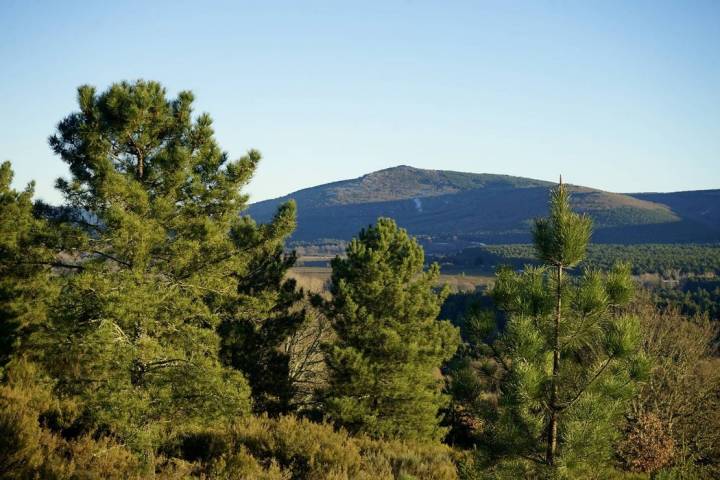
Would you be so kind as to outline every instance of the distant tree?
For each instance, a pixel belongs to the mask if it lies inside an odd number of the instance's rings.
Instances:
[[[587,269],[578,277],[568,277],[564,273],[583,259],[591,231],[591,220],[570,210],[569,195],[562,182],[551,194],[549,217],[537,220],[533,229],[536,252],[543,265],[539,267],[529,267],[520,273],[507,269],[500,270],[491,293],[498,308],[504,313],[505,322],[497,324],[493,315],[477,315],[471,324],[486,358],[482,370],[497,383],[495,407],[486,411],[484,438],[490,457],[504,457],[516,462],[527,462],[560,473],[585,471],[585,475],[598,474],[612,457],[612,445],[618,434],[618,424],[633,392],[634,381],[644,373],[646,363],[640,349],[641,336],[638,318],[622,314],[620,308],[632,298],[633,286],[628,265],[619,265],[606,274]]]
[[[84,430],[105,429],[133,448],[151,454],[158,441],[188,426],[225,422],[250,410],[250,392],[243,374],[221,362],[218,328],[223,323],[269,320],[261,303],[286,293],[268,293],[276,284],[266,282],[262,294],[248,293],[245,280],[263,275],[254,270],[268,267],[272,277],[279,267],[272,262],[269,267],[261,262],[268,250],[274,251],[294,226],[295,204],[283,205],[272,224],[259,226],[241,214],[248,200],[240,189],[249,181],[261,156],[255,150],[238,160],[230,162],[215,140],[209,115],[192,116],[192,93],[182,92],[172,101],[157,82],[116,83],[100,95],[89,85],[78,88],[79,111],[65,118],[50,139],[51,148],[68,164],[72,177],[56,182],[67,202],[66,215],[59,221],[81,227],[88,233],[79,248],[62,253],[74,259],[77,273],[61,277],[62,292],[45,329],[36,338],[38,357],[56,381],[58,395],[77,397],[84,409],[74,428]],[[244,306],[258,315],[250,319],[237,315]]]
[[[441,392],[443,382],[439,367],[454,354],[458,344],[458,331],[447,322],[436,320],[446,292],[435,292],[440,267],[434,263],[427,271],[423,271],[424,257],[422,247],[391,219],[381,217],[375,225],[363,230],[348,246],[346,259],[338,257],[332,261],[332,287],[328,313],[337,336],[336,341],[327,347],[327,364],[329,376],[326,404],[328,417],[354,431],[364,432],[376,437],[439,439],[443,433],[439,425],[438,410],[446,404],[446,398]]]

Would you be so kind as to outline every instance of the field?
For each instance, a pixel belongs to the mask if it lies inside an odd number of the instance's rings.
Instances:
[[[298,286],[307,291],[319,293],[326,291],[330,280],[331,270],[330,266],[306,266],[314,261],[321,262],[320,258],[316,259],[309,257],[304,257],[301,261],[301,266],[297,266],[289,270],[288,275],[293,278],[298,282]],[[493,276],[487,275],[458,273],[450,272],[442,272],[438,286],[447,285],[452,292],[473,292],[479,287],[486,287],[492,280]]]

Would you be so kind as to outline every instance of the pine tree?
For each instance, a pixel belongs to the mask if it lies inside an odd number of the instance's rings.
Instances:
[[[459,342],[457,330],[447,322],[436,320],[446,292],[436,293],[435,288],[440,269],[436,263],[423,272],[424,259],[423,248],[391,219],[381,218],[376,225],[363,230],[348,246],[346,258],[335,258],[332,263],[332,297],[328,312],[337,336],[336,342],[328,346],[326,355],[330,379],[325,403],[329,417],[352,431],[364,432],[377,437],[436,439],[444,433],[439,426],[438,410],[446,404],[446,398],[441,392],[442,382],[439,367],[453,355]]]
[[[640,349],[641,336],[638,318],[623,314],[621,308],[632,298],[633,286],[628,265],[620,264],[607,273],[586,269],[578,276],[567,277],[566,271],[579,263],[584,257],[591,231],[591,219],[571,211],[569,191],[562,183],[551,192],[549,217],[537,220],[533,230],[536,253],[543,266],[527,267],[520,273],[507,269],[500,270],[491,293],[498,308],[505,313],[505,322],[496,323],[493,316],[477,316],[473,325],[476,337],[487,339],[484,345],[486,359],[483,370],[498,382],[496,409],[488,413],[485,442],[492,455],[527,460],[561,474],[599,471],[612,457],[612,443],[618,436],[617,424],[625,409],[635,383],[644,374],[646,363]]]
[[[555,285],[555,312],[551,343],[553,358],[552,376],[550,380],[550,399],[549,403],[550,415],[547,444],[546,461],[549,465],[553,465],[557,442],[557,427],[560,404],[558,398],[560,367],[560,326],[562,318],[562,295],[563,269],[573,267],[584,258],[591,233],[591,221],[588,217],[579,215],[571,211],[568,193],[561,180],[558,188],[552,192],[550,203],[550,218],[536,220],[533,232],[533,238],[538,258],[556,270]]]
[[[13,174],[10,162],[4,162],[0,167],[0,377],[3,368],[20,349],[22,340],[26,339],[31,330],[44,321],[46,314],[46,308],[55,292],[50,281],[50,268],[55,262],[52,252],[48,247],[50,232],[46,223],[40,218],[35,217],[32,199],[34,188],[32,183],[24,190],[20,192],[11,189]]]
[[[68,214],[61,221],[82,228],[87,234],[75,250],[62,253],[74,259],[77,273],[60,277],[62,292],[44,332],[36,338],[45,366],[57,382],[57,394],[78,398],[85,409],[76,428],[108,430],[134,448],[151,453],[160,439],[189,426],[222,422],[249,411],[249,384],[241,373],[221,362],[218,326],[235,320],[237,312],[253,297],[244,293],[243,280],[257,274],[252,270],[270,246],[277,246],[294,228],[295,204],[285,205],[270,225],[256,225],[249,217],[241,216],[248,199],[240,190],[249,181],[261,156],[255,150],[232,162],[215,142],[209,115],[192,116],[193,94],[182,91],[175,100],[167,100],[165,91],[157,82],[116,83],[100,95],[90,86],[79,87],[79,111],[64,118],[49,141],[52,148],[69,166],[72,178],[58,180],[57,185],[66,198]]]

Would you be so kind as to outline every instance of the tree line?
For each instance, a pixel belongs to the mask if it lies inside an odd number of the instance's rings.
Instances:
[[[632,274],[639,275],[647,273],[658,274],[666,278],[720,273],[720,245],[714,244],[643,244],[627,245],[605,244],[593,244],[588,246],[588,254],[579,267],[590,267],[608,270],[619,261],[631,261]],[[506,265],[521,268],[527,264],[538,264],[532,244],[512,244],[510,245],[492,245],[468,248],[456,254],[437,258],[437,261],[454,269],[471,269],[491,271],[497,266]]]
[[[258,224],[243,213],[249,198],[243,193],[262,156],[255,150],[234,161],[217,144],[208,114],[193,115],[193,94],[184,91],[171,100],[158,82],[119,82],[100,94],[89,85],[78,88],[78,110],[62,120],[48,143],[69,169],[70,177],[56,181],[65,203],[57,208],[33,201],[33,184],[22,191],[12,189],[12,168],[6,161],[0,169],[0,473],[1,478],[440,478],[649,478],[713,477],[719,461],[720,381],[712,341],[716,333],[710,323],[656,310],[636,294],[629,264],[617,263],[607,270],[577,267],[585,258],[592,230],[590,218],[571,211],[569,195],[562,183],[551,193],[549,216],[534,222],[534,250],[539,263],[520,272],[502,268],[484,304],[467,304],[454,323],[438,318],[449,291],[436,288],[439,265],[426,268],[423,248],[388,217],[362,230],[332,263],[331,287],[325,295],[304,293],[287,274],[297,258],[283,247],[295,227],[295,204],[282,204],[269,224]]]

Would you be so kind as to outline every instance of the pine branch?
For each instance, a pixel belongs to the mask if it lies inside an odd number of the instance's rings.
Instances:
[[[50,262],[44,261],[25,261],[21,262],[16,262],[16,264],[21,265],[43,265],[60,268],[67,268],[80,270],[84,270],[85,267],[81,265],[69,264],[63,262],[55,261]]]
[[[571,400],[558,407],[558,410],[561,411],[566,409],[572,406],[593,383],[597,380],[607,367],[610,363],[613,358],[612,356],[609,356],[601,367],[584,387],[581,388]]]
[[[506,372],[510,372],[510,368],[509,367],[502,356],[501,356],[496,347],[494,343],[490,343],[488,344],[492,350],[495,357],[501,364],[505,370]]]
[[[120,264],[125,266],[129,268],[132,268],[132,264],[126,261],[121,260],[113,256],[97,250],[93,250],[92,253],[96,254]]]

